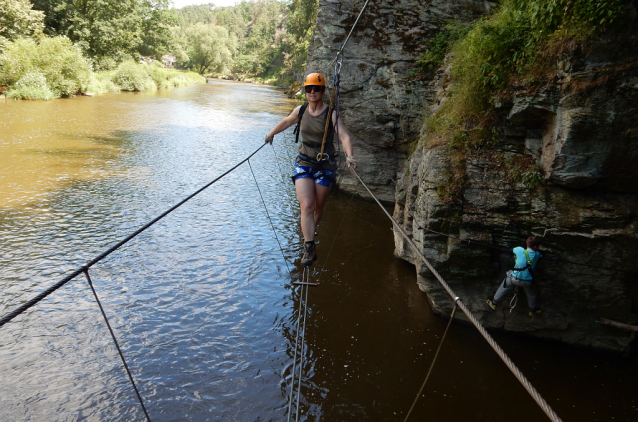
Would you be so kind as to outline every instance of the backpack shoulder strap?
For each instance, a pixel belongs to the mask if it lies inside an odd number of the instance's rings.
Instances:
[[[298,113],[298,122],[293,132],[295,135],[295,143],[299,143],[300,126],[302,117],[304,113],[308,106],[307,102],[301,106]]]

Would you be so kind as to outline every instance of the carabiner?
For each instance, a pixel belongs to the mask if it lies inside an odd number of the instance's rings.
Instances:
[[[316,157],[317,162],[318,161],[329,160],[330,156],[326,153],[318,153]]]

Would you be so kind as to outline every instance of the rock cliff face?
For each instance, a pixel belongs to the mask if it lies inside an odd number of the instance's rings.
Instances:
[[[398,0],[370,3],[345,51],[341,85],[341,115],[353,135],[362,177],[383,200],[395,202],[395,219],[403,226],[423,253],[484,325],[601,349],[628,351],[635,337],[630,332],[598,323],[601,317],[638,326],[638,164],[638,61],[621,66],[606,55],[605,45],[594,48],[584,57],[568,57],[557,64],[555,82],[536,94],[517,93],[511,102],[499,105],[503,123],[498,146],[489,155],[467,156],[461,161],[447,145],[427,145],[425,117],[435,112],[446,99],[449,91],[449,69],[440,69],[432,83],[414,82],[409,78],[417,58],[425,47],[423,43],[451,18],[470,20],[486,12],[487,1],[444,1]],[[497,311],[491,311],[482,299],[493,294],[513,262],[511,248],[521,246],[529,234],[543,236],[543,259],[538,268],[536,285],[540,293],[541,315],[529,318],[523,291],[514,311],[510,313],[505,300]],[[332,76],[333,69],[329,67],[365,1],[320,0],[319,14],[307,71],[323,71]],[[396,255],[415,264],[419,284],[436,311],[449,315],[453,302],[397,232],[395,236]],[[452,169],[461,166],[466,179],[459,200],[453,205],[446,204],[439,193],[449,184]],[[355,181],[347,178],[341,187],[352,190]],[[540,173],[524,172],[533,166]]]
[[[486,2],[467,0],[386,0],[369,2],[344,51],[344,59],[341,74],[341,116],[354,139],[355,154],[360,164],[360,176],[375,189],[375,193],[384,201],[393,202],[396,177],[399,166],[405,160],[410,143],[416,140],[423,124],[424,110],[423,104],[428,83],[410,80],[415,69],[414,64],[425,48],[424,41],[452,19],[469,20],[487,11]],[[310,47],[307,72],[322,72],[330,80],[335,70],[332,62],[355,22],[366,0],[320,0],[316,28]],[[341,184],[343,189],[352,190],[356,180],[346,176]]]
[[[456,158],[446,145],[429,147],[423,139],[403,167],[397,188],[395,218],[403,224],[425,255],[485,325],[602,349],[628,351],[635,336],[628,331],[599,324],[601,318],[632,324],[638,323],[638,169],[635,164],[638,159],[638,64],[619,66],[600,53],[601,49],[593,49],[589,56],[559,63],[556,82],[539,93],[515,95],[513,101],[500,107],[503,124],[500,146],[489,155],[466,157],[463,163],[466,179],[460,204],[446,205],[437,192],[448,183],[449,169]],[[491,311],[482,300],[493,295],[506,270],[513,267],[512,253],[481,245],[511,248],[522,245],[529,233],[543,237],[542,253],[546,256],[536,272],[542,315],[529,318],[525,296],[521,291],[517,308],[511,314],[506,299],[496,311]],[[449,297],[397,233],[395,237],[397,255],[414,263],[418,270],[418,281],[437,311],[447,314],[453,305]],[[448,91],[444,69],[430,86],[434,93],[434,101],[425,106],[432,114],[445,99]],[[544,180],[513,181],[512,174],[524,163],[537,165]],[[433,231],[454,235],[457,239],[444,236]],[[494,153],[500,156],[495,165]]]

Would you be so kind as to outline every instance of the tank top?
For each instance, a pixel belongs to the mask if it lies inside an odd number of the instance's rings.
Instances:
[[[314,160],[321,151],[321,145],[325,128],[326,116],[330,107],[326,107],[323,112],[316,116],[311,115],[307,109],[302,115],[300,127],[300,132],[302,140],[299,145],[298,152]],[[297,161],[300,165],[315,168],[322,168],[328,170],[333,170],[337,167],[326,160],[320,163],[313,163],[302,159],[298,156]],[[327,139],[324,148],[324,153],[328,154],[332,157],[335,152],[334,144]]]

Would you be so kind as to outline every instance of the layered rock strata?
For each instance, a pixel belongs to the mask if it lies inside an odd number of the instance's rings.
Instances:
[[[600,318],[638,325],[638,197],[638,70],[633,64],[617,65],[602,44],[585,57],[567,58],[557,63],[555,83],[534,94],[520,92],[499,107],[502,121],[498,147],[486,154],[465,156],[443,144],[429,143],[425,117],[433,114],[449,95],[449,69],[442,68],[431,83],[412,80],[416,61],[426,47],[426,40],[452,20],[469,21],[489,11],[488,1],[447,1],[395,0],[369,3],[345,49],[341,80],[341,115],[353,136],[360,175],[383,201],[395,201],[395,216],[424,254],[469,307],[488,326],[603,349],[628,351],[634,339],[633,333],[599,323]],[[542,236],[544,259],[538,267],[537,282],[543,314],[529,318],[524,293],[520,295],[518,305],[511,314],[504,303],[494,312],[483,301],[492,294],[513,262],[511,248],[522,245],[528,234]],[[336,54],[352,27],[365,0],[320,0],[318,19],[310,50],[307,72],[320,71],[332,79]],[[397,232],[395,236],[396,255],[415,264],[419,284],[437,313],[450,314],[453,301]],[[451,205],[444,201],[442,193],[449,187],[452,173],[461,167],[465,177],[459,201]],[[341,187],[353,191],[356,180],[346,177]]]
[[[488,154],[464,157],[465,186],[456,205],[445,204],[439,194],[449,181],[450,173],[458,154],[446,145],[428,145],[425,135],[402,169],[397,187],[395,217],[411,235],[421,251],[485,325],[590,347],[628,352],[635,337],[631,332],[599,323],[601,318],[632,324],[638,322],[638,165],[638,63],[620,66],[601,53],[605,49],[594,49],[588,57],[563,61],[558,64],[555,83],[536,94],[516,93],[513,101],[500,107],[503,122],[500,145]],[[525,237],[531,234],[543,237],[544,258],[538,267],[536,286],[540,293],[541,315],[529,318],[525,294],[521,291],[517,307],[510,313],[506,299],[495,312],[485,305],[484,298],[493,295],[506,270],[513,266],[512,246],[523,246]],[[397,232],[395,233],[396,254],[417,265],[418,283],[437,311],[448,314],[454,303]],[[427,105],[428,113],[434,113],[448,95],[446,72],[443,68],[430,86],[435,100]],[[514,174],[529,165],[540,170],[541,180]],[[462,241],[433,232],[454,235]],[[505,247],[505,251],[482,245]]]
[[[359,174],[381,200],[393,203],[398,168],[407,156],[409,145],[417,139],[423,123],[424,109],[423,105],[428,83],[414,80],[415,63],[426,48],[424,41],[452,21],[468,21],[486,12],[489,7],[488,2],[467,0],[434,1],[408,0],[390,0],[377,2],[371,0],[353,31],[344,51],[341,73],[340,113],[353,138],[356,157],[359,163]],[[320,0],[316,28],[310,45],[307,72],[323,72],[331,84],[335,69],[334,60],[364,5],[366,0]],[[345,176],[340,187],[350,191],[354,189],[356,179],[342,171]]]

